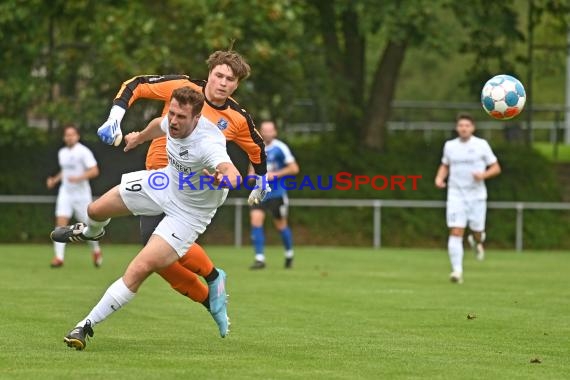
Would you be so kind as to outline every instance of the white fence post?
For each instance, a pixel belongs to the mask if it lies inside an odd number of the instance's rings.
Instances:
[[[381,200],[374,200],[373,203],[373,248],[377,249],[381,248],[381,207],[382,203]]]
[[[523,203],[518,202],[520,203],[516,203],[516,240],[515,247],[517,252],[522,252],[523,248],[523,210],[524,206]]]

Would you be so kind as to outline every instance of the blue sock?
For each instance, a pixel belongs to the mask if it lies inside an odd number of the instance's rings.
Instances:
[[[264,231],[263,227],[252,227],[251,234],[251,239],[254,246],[255,252],[253,252],[257,255],[259,254],[263,255],[264,253],[264,246],[265,242]]]
[[[287,227],[282,230],[280,230],[280,234],[286,251],[291,251],[293,246],[292,233],[290,228],[288,227]]]

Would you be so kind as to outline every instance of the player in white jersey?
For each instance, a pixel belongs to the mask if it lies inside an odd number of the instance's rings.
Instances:
[[[60,171],[55,175],[47,178],[46,183],[48,190],[53,188],[60,182],[56,203],[55,220],[56,227],[68,226],[70,219],[74,216],[79,222],[87,222],[87,206],[92,200],[92,195],[89,180],[99,176],[98,166],[93,154],[87,147],[79,142],[80,136],[79,132],[75,126],[69,125],[64,128],[63,135],[64,146],[58,151],[58,160]],[[62,267],[64,263],[65,243],[54,242],[54,256],[50,264],[52,268]],[[94,266],[99,267],[102,263],[102,255],[98,241],[90,241]]]
[[[487,141],[473,135],[475,128],[474,120],[470,115],[461,114],[457,117],[456,130],[459,136],[445,143],[441,162],[435,178],[435,185],[439,188],[448,188],[447,196],[446,219],[450,233],[448,241],[448,249],[452,270],[450,281],[458,283],[463,283],[463,238],[465,229],[468,225],[472,233],[468,239],[475,250],[477,259],[484,260],[484,249],[487,191],[484,181],[500,174],[501,169],[497,159]],[[447,185],[445,181],[447,177]]]
[[[104,228],[112,217],[128,215],[157,215],[165,213],[164,217],[145,246],[129,264],[123,276],[110,286],[99,302],[91,311],[64,339],[68,346],[81,350],[86,346],[85,337],[93,335],[92,327],[129,302],[135,295],[143,281],[154,272],[171,265],[187,252],[198,236],[204,232],[218,208],[226,200],[228,188],[219,189],[221,184],[237,186],[239,179],[239,172],[232,163],[226,151],[226,139],[217,126],[200,116],[205,97],[189,87],[181,87],[172,93],[168,114],[165,119],[155,119],[141,132],[133,132],[125,137],[127,151],[146,141],[165,135],[167,139],[166,147],[169,160],[168,167],[156,170],[146,170],[124,174],[120,184],[88,206],[89,221],[86,226],[81,223],[52,231],[51,237],[55,241],[99,240],[104,234]],[[214,317],[221,314],[227,322],[225,280],[226,276],[224,270],[218,269],[219,274],[216,280],[208,284],[210,296],[210,311]]]

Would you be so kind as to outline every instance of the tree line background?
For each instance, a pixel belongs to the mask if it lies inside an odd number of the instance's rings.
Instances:
[[[394,99],[445,101],[477,101],[482,84],[496,73],[511,73],[525,82],[529,60],[527,49],[529,25],[533,26],[535,43],[543,47],[534,53],[535,101],[562,103],[566,31],[570,20],[570,2],[566,0],[508,0],[496,2],[473,0],[466,2],[454,0],[278,0],[218,1],[206,0],[128,1],[88,0],[5,0],[0,5],[0,126],[2,140],[13,142],[23,126],[41,121],[52,131],[63,123],[74,121],[93,131],[105,119],[113,97],[123,81],[137,74],[185,73],[194,78],[206,78],[205,60],[213,50],[229,48],[234,40],[234,48],[247,58],[253,69],[251,78],[244,82],[235,95],[257,119],[271,117],[285,123],[306,118],[335,125],[336,140],[381,150],[386,147],[386,125]],[[311,116],[295,104],[309,98],[314,105]],[[140,111],[127,128],[146,121]],[[532,19],[528,18],[531,1],[533,8]]]

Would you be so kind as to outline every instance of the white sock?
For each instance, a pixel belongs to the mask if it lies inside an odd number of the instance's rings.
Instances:
[[[83,230],[83,234],[87,237],[93,237],[99,235],[103,230],[105,226],[110,223],[111,218],[101,222],[97,221],[95,221],[89,217],[88,220],[87,227]]]
[[[448,248],[449,256],[453,272],[463,273],[463,268],[462,264],[464,252],[463,245],[463,238],[458,236],[449,236],[448,243]]]
[[[86,320],[90,320],[92,326],[103,321],[103,320],[129,302],[136,294],[130,291],[125,284],[122,278],[120,278],[111,285],[97,304],[85,318],[79,322],[76,327],[84,327]]]
[[[265,261],[265,257],[264,254],[260,254],[258,253],[256,254],[255,255],[255,260],[258,261],[264,262]]]
[[[88,241],[88,243],[90,246],[93,253],[100,253],[100,246],[98,241]]]
[[[55,256],[60,260],[63,261],[65,252],[66,243],[63,243],[55,242],[53,243]]]
[[[285,257],[288,258],[293,258],[294,254],[294,251],[292,250],[289,250],[285,251]]]

